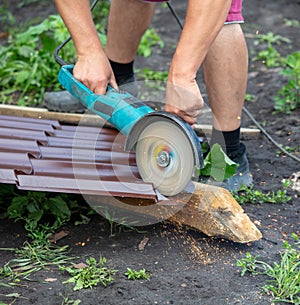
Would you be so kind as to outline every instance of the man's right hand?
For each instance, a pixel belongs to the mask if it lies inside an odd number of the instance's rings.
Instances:
[[[96,94],[100,95],[104,95],[107,90],[107,86],[109,85],[118,90],[118,86],[115,79],[113,72],[108,59],[106,55],[103,50],[94,53],[90,53],[87,55],[78,55],[78,60],[74,67],[73,74],[76,79],[81,82],[92,91]]]

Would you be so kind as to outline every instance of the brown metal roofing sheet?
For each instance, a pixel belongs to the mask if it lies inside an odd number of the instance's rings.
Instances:
[[[38,143],[34,140],[27,140],[17,141],[14,139],[8,139],[0,138],[0,144],[1,152],[21,152],[25,153],[27,152],[34,156],[38,159],[41,155],[41,152],[39,148]]]
[[[0,183],[12,184],[16,184],[16,180],[15,171],[12,169],[1,169],[0,167]]]
[[[28,153],[23,153],[1,152],[0,150],[0,169],[12,169],[25,172],[30,174],[32,170],[32,166],[29,157]]]
[[[129,167],[125,165],[112,164],[94,163],[85,163],[66,161],[51,160],[35,159],[31,159],[32,169],[34,175],[61,177],[83,179],[92,179],[96,180],[101,179],[109,181],[126,181],[133,182],[135,177],[136,180],[140,180],[138,171],[136,167],[134,166]]]
[[[143,182],[140,177],[136,165],[134,152],[124,152],[125,137],[112,128],[81,126],[63,125],[56,121],[0,115],[0,183],[15,183],[19,189],[42,191],[76,193],[95,195],[108,195],[156,199],[156,193],[152,184]]]
[[[46,124],[37,124],[30,122],[22,122],[22,129],[31,130],[36,130],[38,131],[42,130],[46,132],[50,133],[54,132],[54,129],[52,125]],[[16,124],[16,122],[11,120],[0,120],[0,127],[15,129],[19,129],[19,124]]]
[[[34,140],[39,141],[43,143],[47,143],[48,141],[48,137],[47,137],[45,132],[41,130],[41,131],[26,130],[22,129],[22,123],[21,125],[19,121],[18,123],[18,128],[13,129],[11,128],[4,128],[0,127],[0,138],[6,138],[24,140]]]
[[[80,162],[80,161],[84,162],[89,160],[88,155],[91,156],[91,152],[88,148],[76,148],[76,152],[74,152],[74,148],[62,147],[40,146],[39,148],[43,159],[51,159],[68,160],[72,160]],[[102,148],[102,150],[99,149],[91,151],[95,154],[93,155],[95,162],[110,163],[112,162],[112,159],[115,164],[135,164],[135,153],[129,153],[122,151],[118,152],[118,151],[111,152],[107,146]]]
[[[18,178],[18,186],[20,189],[46,191],[55,192],[60,191],[68,193],[79,193],[93,195],[98,195],[126,197],[134,197],[154,199],[156,198],[156,194],[151,184],[141,183],[122,183],[114,181],[91,180],[87,179],[70,179],[57,177],[45,176],[19,175]]]
[[[36,124],[46,124],[51,125],[56,128],[60,128],[60,123],[56,120],[39,119],[23,117],[6,115],[0,115],[0,121],[4,121],[23,122],[28,122]]]

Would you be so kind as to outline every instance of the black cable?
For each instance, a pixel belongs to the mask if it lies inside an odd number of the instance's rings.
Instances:
[[[270,135],[256,120],[246,107],[243,107],[243,110],[254,123],[268,139],[279,149],[285,154],[293,159],[298,162],[300,162],[300,159],[295,156],[294,155],[290,153],[285,149],[277,142],[273,139]]]
[[[179,16],[178,16],[170,2],[168,2],[170,1],[166,2],[168,7],[170,10],[172,14],[175,18],[181,29],[182,31],[183,27],[183,24],[180,19]]]
[[[260,125],[249,111],[243,105],[243,110],[249,117],[262,133],[280,150],[285,154],[291,158],[298,162],[300,162],[300,159],[287,151],[287,150],[282,147],[279,143],[275,141],[267,131]],[[175,18],[179,25],[182,31],[183,28],[183,25],[170,2],[167,2],[167,4],[172,14]]]

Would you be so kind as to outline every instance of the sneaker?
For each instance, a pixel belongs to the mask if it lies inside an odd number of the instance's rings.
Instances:
[[[56,92],[46,92],[44,95],[43,106],[50,111],[60,112],[77,113],[82,113],[86,111],[86,107],[84,106],[67,91],[60,91]],[[138,94],[138,85],[133,75],[131,78],[122,80],[119,81],[119,90],[126,91],[135,96],[139,95]]]
[[[241,142],[240,148],[233,153],[228,154],[228,157],[233,161],[238,164],[238,166],[235,174],[229,178],[221,182],[217,182],[211,178],[205,177],[199,177],[199,182],[210,184],[225,188],[230,191],[236,191],[240,190],[242,186],[250,187],[253,183],[253,178],[250,171],[249,167],[249,163],[246,154],[246,149],[245,145]]]
[[[43,106],[49,110],[50,111],[59,112],[78,113],[82,113],[87,109],[76,99],[67,91],[59,91],[57,92],[45,92],[44,97]]]

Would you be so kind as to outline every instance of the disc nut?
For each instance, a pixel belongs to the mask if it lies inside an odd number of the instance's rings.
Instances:
[[[157,164],[161,167],[167,167],[170,163],[171,158],[170,157],[169,153],[166,151],[163,150],[159,152],[156,158],[157,162]]]

